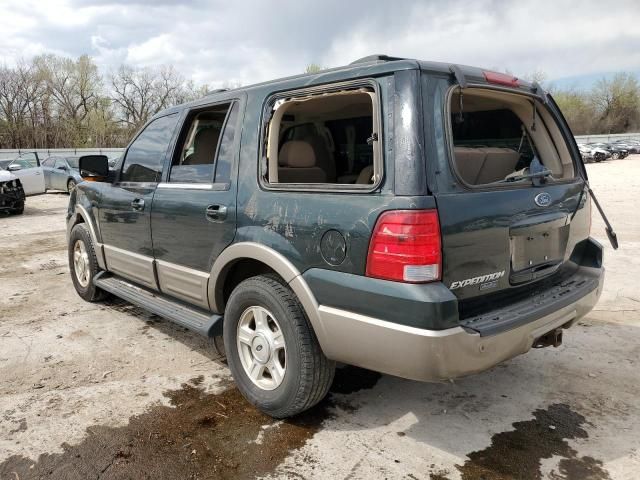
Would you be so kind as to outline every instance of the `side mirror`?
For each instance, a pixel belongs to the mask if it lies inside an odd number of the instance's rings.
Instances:
[[[67,167],[65,166],[60,166],[56,168],[59,170],[67,170]]]
[[[104,155],[86,155],[79,158],[79,168],[80,174],[84,180],[91,181],[105,181],[109,174],[108,157]]]
[[[9,171],[18,171],[22,169],[22,166],[19,164],[10,164],[8,168]]]

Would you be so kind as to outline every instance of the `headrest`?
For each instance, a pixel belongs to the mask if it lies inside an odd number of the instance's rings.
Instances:
[[[308,168],[316,166],[316,160],[314,150],[308,142],[291,140],[293,141],[287,141],[282,147],[279,154],[279,165],[281,166],[297,168]]]

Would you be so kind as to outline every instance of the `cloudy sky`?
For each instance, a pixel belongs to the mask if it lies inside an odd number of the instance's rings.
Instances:
[[[0,63],[11,65],[20,59],[48,52],[72,56],[88,53],[106,73],[123,62],[137,66],[173,64],[185,77],[217,86],[226,82],[246,84],[301,72],[312,62],[328,67],[337,66],[372,53],[378,53],[507,69],[520,76],[538,70],[546,72],[548,80],[580,83],[604,74],[623,70],[640,72],[640,1],[586,1],[540,0],[518,1],[482,0],[381,1],[369,0],[251,0],[247,1],[161,0],[0,0]]]

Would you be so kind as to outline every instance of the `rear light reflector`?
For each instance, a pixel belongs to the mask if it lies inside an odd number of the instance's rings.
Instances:
[[[518,78],[511,75],[497,72],[487,71],[483,72],[485,78],[488,83],[503,85],[511,87],[519,87],[520,85]]]
[[[396,281],[416,283],[435,281],[440,279],[442,267],[441,240],[437,210],[394,210],[385,212],[379,216],[374,229],[369,248],[366,272],[367,276]]]

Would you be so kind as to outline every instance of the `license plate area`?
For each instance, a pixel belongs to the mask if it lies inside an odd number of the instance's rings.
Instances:
[[[510,283],[515,284],[536,279],[553,273],[562,264],[569,236],[569,224],[561,227],[552,228],[542,231],[531,232],[520,235],[512,235],[510,239],[511,259]]]

